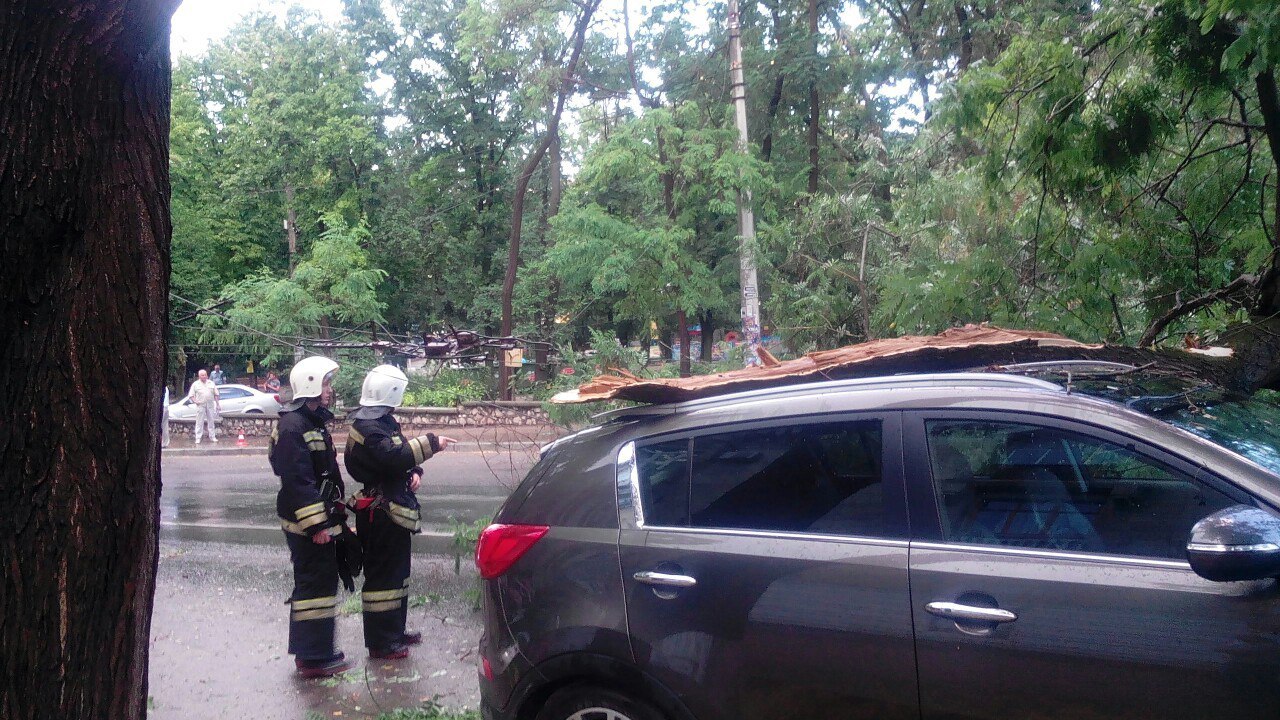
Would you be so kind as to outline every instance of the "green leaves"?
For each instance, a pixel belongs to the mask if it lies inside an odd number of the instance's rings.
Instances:
[[[371,267],[360,242],[369,236],[363,223],[349,228],[339,213],[329,213],[323,218],[327,226],[308,257],[299,263],[292,276],[281,276],[265,268],[224,288],[221,295],[235,303],[222,316],[203,316],[206,329],[200,340],[207,343],[234,343],[246,355],[271,362],[293,356],[290,345],[305,337],[329,337],[331,328],[381,322],[385,304],[377,299],[378,284],[387,273]]]

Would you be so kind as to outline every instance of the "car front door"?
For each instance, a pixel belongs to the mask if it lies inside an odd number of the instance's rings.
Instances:
[[[1086,425],[1008,415],[918,412],[905,416],[906,470],[914,533],[910,562],[922,715],[926,720],[993,718],[1141,718],[1280,717],[1280,597],[1275,580],[1216,584],[1194,575],[1184,557],[1191,525],[1212,512],[1251,498],[1237,489],[1143,443]]]
[[[795,418],[639,442],[622,450],[619,466],[621,556],[629,625],[636,662],[642,670],[677,694],[699,720],[918,718],[909,593],[899,414],[891,413],[814,421]]]

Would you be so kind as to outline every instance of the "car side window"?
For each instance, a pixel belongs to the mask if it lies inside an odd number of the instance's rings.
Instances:
[[[232,399],[250,397],[250,392],[236,388],[231,388],[219,387],[219,393],[220,399]]]
[[[686,526],[688,522],[688,509],[689,439],[678,440],[645,445],[636,449],[636,465],[641,481],[641,496],[646,524],[660,526]]]
[[[1185,559],[1190,530],[1199,519],[1238,502],[1193,477],[1121,445],[1077,433],[1028,424],[966,420],[926,422],[931,473],[942,511],[944,537],[947,541],[1101,553],[1165,559]]]

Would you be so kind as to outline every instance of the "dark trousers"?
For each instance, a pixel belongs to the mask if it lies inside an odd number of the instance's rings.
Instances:
[[[357,532],[363,549],[364,567],[364,581],[362,589],[363,625],[366,648],[385,651],[403,640],[407,618],[407,588],[410,571],[411,531],[395,524],[384,510],[357,512]]]
[[[294,586],[290,598],[291,610],[288,651],[300,660],[319,661],[331,660],[339,656],[334,643],[335,620],[337,609],[338,570],[334,542],[317,545],[308,537],[285,532],[286,539],[290,552],[294,577]]]

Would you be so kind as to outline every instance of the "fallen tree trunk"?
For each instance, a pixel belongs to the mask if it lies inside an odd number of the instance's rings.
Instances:
[[[969,325],[932,336],[910,336],[872,341],[833,350],[810,353],[798,359],[723,373],[687,378],[650,379],[618,375],[601,375],[574,390],[557,395],[552,402],[573,403],[606,400],[627,400],[649,403],[668,403],[745,390],[825,380],[913,373],[955,372],[969,370],[998,370],[1003,366],[1034,362],[1084,360],[1118,363],[1213,384],[1239,392],[1251,392],[1261,387],[1274,387],[1280,375],[1274,366],[1280,355],[1280,322],[1275,330],[1259,326],[1240,344],[1251,348],[1228,357],[1216,357],[1188,351],[1085,344],[1049,333]]]

